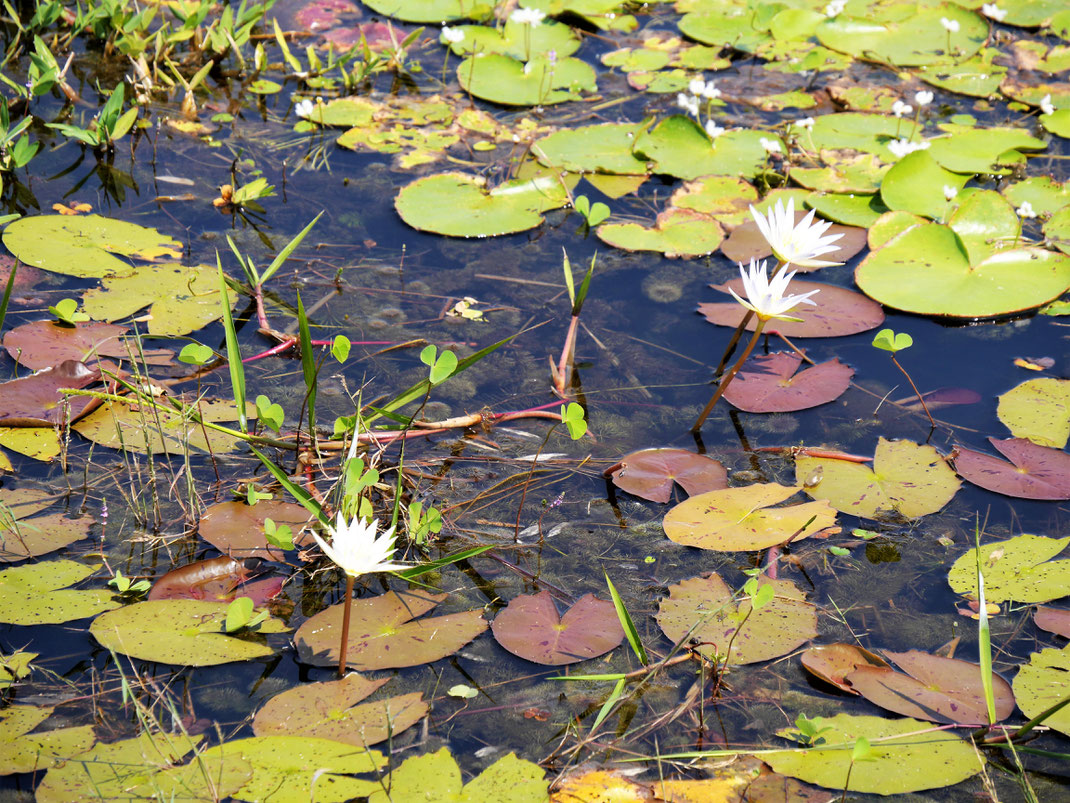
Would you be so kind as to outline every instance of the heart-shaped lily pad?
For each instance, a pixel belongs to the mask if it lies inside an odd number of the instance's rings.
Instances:
[[[144,361],[152,365],[167,365],[174,353],[167,349],[139,351],[138,346],[122,337],[129,331],[126,327],[98,322],[82,322],[72,327],[49,321],[35,321],[12,328],[4,337],[3,345],[14,360],[35,371],[58,365],[67,360],[80,361],[91,365],[101,358]]]
[[[877,446],[872,469],[861,463],[828,458],[800,456],[796,459],[796,476],[799,482],[806,482],[806,492],[815,498],[827,500],[839,511],[862,517],[872,518],[894,512],[911,519],[939,511],[950,501],[961,484],[943,457],[931,446],[905,441],[890,441],[881,437]]]
[[[653,171],[689,180],[708,175],[747,177],[756,175],[765,165],[768,154],[761,140],[770,136],[756,131],[728,131],[712,141],[703,129],[693,119],[680,115],[673,115],[640,134],[635,140],[634,151],[636,156],[654,163]]]
[[[808,537],[834,525],[836,514],[826,502],[812,502],[774,508],[801,490],[797,487],[766,483],[711,491],[693,496],[671,509],[662,521],[666,534],[674,542],[706,549],[729,551],[759,550],[783,543],[794,535],[796,540]]]
[[[810,673],[841,690],[851,694],[858,694],[846,680],[846,676],[860,667],[873,667],[886,668],[890,666],[884,659],[872,652],[856,645],[841,643],[824,645],[816,645],[805,650],[800,657],[801,664]]]
[[[855,334],[875,328],[884,322],[884,314],[881,305],[853,291],[827,284],[798,280],[793,280],[790,291],[795,294],[804,294],[813,290],[820,290],[812,299],[816,306],[806,306],[797,317],[804,319],[800,322],[778,320],[768,325],[767,331],[774,329],[789,337],[837,337]],[[737,327],[747,312],[737,301],[728,303],[699,303],[698,310],[709,322],[722,326]],[[736,277],[722,285],[711,285],[715,289],[727,293],[729,288],[745,298],[745,291],[742,280]],[[757,321],[753,316],[746,329],[753,332]]]
[[[664,253],[668,257],[683,257],[705,256],[715,251],[721,243],[723,236],[722,227],[711,217],[693,210],[669,208],[658,215],[655,225],[649,228],[637,223],[607,223],[598,227],[597,234],[602,241],[615,247],[630,251],[655,251]]]
[[[1028,439],[1041,445],[1059,448],[1065,447],[1070,437],[1070,380],[1044,377],[1025,381],[999,397],[997,415],[1016,437]]]
[[[264,605],[282,590],[283,577],[271,577],[246,583],[249,573],[243,564],[227,556],[222,556],[194,562],[166,572],[154,582],[147,596],[148,600],[179,599],[189,599],[232,602],[237,596],[248,597],[257,606]]]
[[[636,136],[641,129],[640,124],[622,123],[610,123],[563,129],[540,139],[532,144],[532,152],[542,164],[574,172],[608,173],[618,175],[647,175],[646,161],[637,158],[632,152]]]
[[[1013,688],[1019,706],[1026,717],[1031,718],[1038,716],[1049,708],[1065,700],[1067,696],[1067,681],[1070,676],[1070,648],[1065,647],[1061,649],[1049,648],[1032,654],[1028,663],[1021,667],[1013,682]],[[1043,724],[1070,736],[1070,707],[1064,707],[1044,720]]]
[[[52,766],[87,750],[93,745],[95,738],[92,725],[55,729],[47,731],[31,733],[51,716],[55,708],[24,705],[14,705],[0,711],[0,775],[36,772]]]
[[[610,473],[615,486],[629,493],[656,502],[668,502],[674,481],[691,495],[727,487],[728,483],[726,470],[720,462],[706,456],[680,449],[644,449],[627,455],[621,459],[619,467]]]
[[[298,534],[313,517],[303,506],[285,501],[269,500],[250,505],[242,501],[227,501],[213,505],[206,510],[200,521],[198,529],[200,536],[224,553],[240,559],[254,557],[271,560],[278,560],[284,557],[283,551],[267,544],[264,533],[265,520],[269,518],[277,525],[286,524],[293,530],[295,546],[305,546],[313,541],[309,533]]]
[[[1025,165],[1026,157],[1020,150],[1041,150],[1046,147],[1044,141],[1033,136],[1024,128],[998,127],[974,127],[949,124],[940,126],[950,135],[933,139],[927,153],[943,167],[958,173],[995,174],[1004,174],[1013,170],[1015,165]]]
[[[353,600],[347,654],[348,664],[359,671],[412,666],[430,663],[453,653],[484,631],[488,625],[478,609],[422,619],[416,619],[446,599],[446,595],[411,592],[401,595],[392,591],[378,596]],[[300,661],[320,666],[337,665],[339,658],[338,652],[344,608],[344,603],[325,609],[304,622],[294,636]]]
[[[772,585],[775,594],[769,602],[753,610],[749,599],[735,600],[732,591],[717,574],[709,574],[682,581],[669,587],[669,596],[661,601],[656,619],[664,634],[675,643],[688,638],[698,643],[696,651],[722,665],[741,665],[769,660],[786,654],[817,634],[817,608],[788,580],[759,577],[759,587]]]
[[[988,25],[979,16],[951,3],[916,8],[909,14],[887,13],[883,15],[857,17],[842,13],[820,24],[816,32],[818,40],[827,47],[857,57],[897,66],[918,66],[943,61],[952,54],[959,58],[965,58],[979,51],[989,36]],[[945,18],[955,24],[955,31],[948,31],[940,22]]]
[[[257,626],[256,635],[240,637],[226,634],[224,628],[228,607],[226,603],[187,599],[167,599],[141,602],[98,616],[90,627],[90,632],[103,647],[134,658],[168,664],[192,666],[209,666],[271,655],[274,651],[260,634],[286,632],[287,628],[281,620],[269,617]]]
[[[461,87],[474,96],[490,102],[513,106],[546,106],[580,99],[583,92],[594,92],[596,88],[596,75],[592,67],[582,60],[570,57],[552,60],[547,56],[534,57],[527,63],[505,55],[493,54],[480,54],[461,61],[456,72]]]
[[[747,412],[761,413],[774,412],[789,412],[806,409],[830,402],[839,397],[848,387],[854,371],[836,358],[795,373],[803,359],[796,353],[778,352],[751,358],[725,390],[724,398],[734,406]]]
[[[93,616],[116,608],[121,605],[108,590],[72,590],[65,587],[85,579],[95,572],[97,568],[69,560],[53,560],[20,565],[0,570],[0,622],[28,626],[44,624],[57,624]]]
[[[66,360],[52,368],[47,368],[30,375],[0,384],[0,424],[9,427],[50,427],[65,421],[72,421],[100,402],[86,396],[69,396],[60,392],[64,388],[81,389],[99,380],[101,375],[99,369],[74,360]]]
[[[955,467],[960,476],[975,484],[992,491],[1020,498],[1054,500],[1070,499],[1070,456],[1061,450],[1038,445],[1027,439],[1017,438],[1002,440],[990,437],[989,441],[998,451],[1008,458],[1010,462],[976,451],[960,448],[955,457]]]
[[[468,783],[464,783],[460,768],[448,749],[444,747],[434,753],[415,756],[404,761],[369,797],[369,803],[398,803],[402,801],[455,801],[459,803],[482,803],[487,800],[502,803],[542,803],[548,799],[548,783],[544,778],[544,772],[537,764],[517,758],[513,752],[503,756]]]
[[[556,177],[546,176],[533,179],[512,181],[488,190],[483,179],[465,174],[451,172],[432,175],[417,180],[402,188],[395,202],[396,209],[405,222],[416,229],[457,237],[486,237],[522,231],[536,227],[543,222],[542,212],[561,207],[568,203],[568,193]]]
[[[580,39],[568,25],[549,20],[534,26],[507,18],[504,25],[500,28],[478,25],[458,26],[455,30],[465,36],[458,41],[450,41],[448,46],[456,54],[466,56],[477,54],[500,54],[524,62],[537,57],[546,57],[552,50],[559,59],[572,55],[580,47]]]
[[[601,655],[617,647],[624,638],[624,633],[612,603],[598,599],[591,594],[584,595],[563,615],[559,615],[550,592],[545,590],[536,594],[516,597],[496,616],[492,625],[493,635],[500,645],[514,654],[536,663],[547,665],[562,665],[578,662]]]
[[[887,209],[898,211],[903,211],[935,219],[943,219],[953,208],[944,188],[948,187],[957,194],[965,185],[971,176],[953,172],[942,167],[926,150],[909,153],[894,164],[885,175],[881,185],[880,196]]]
[[[747,221],[757,230],[748,211],[750,205],[758,202],[758,193],[754,186],[742,179],[726,176],[708,176],[691,181],[674,191],[670,199],[670,206],[683,209],[689,209],[713,216],[722,223],[739,226]],[[722,251],[727,244],[722,244]],[[766,254],[771,254],[771,249]]]
[[[492,8],[478,0],[372,0],[364,4],[378,13],[406,22],[423,23],[443,23],[459,19],[478,18],[490,13]]]
[[[1070,594],[1070,559],[1053,560],[1070,542],[1070,537],[1059,539],[1023,534],[1004,541],[982,545],[980,552],[980,564],[985,583],[985,597],[988,602],[998,603],[1011,600],[1023,603],[1044,603]],[[973,548],[956,560],[949,571],[948,582],[955,592],[977,600],[977,549]]]
[[[52,552],[87,537],[94,522],[91,516],[83,516],[73,519],[58,513],[11,521],[5,517],[0,518],[0,563],[14,562]]]
[[[371,680],[354,672],[339,680],[299,685],[273,697],[257,712],[253,722],[254,733],[258,736],[271,736],[318,737],[351,744],[361,748],[381,742],[400,733],[427,715],[428,707],[417,692],[362,704],[358,704],[387,682],[387,678]]]
[[[78,421],[72,428],[84,437],[100,445],[128,451],[176,454],[229,452],[238,448],[240,440],[223,432],[207,428],[176,411],[162,410],[133,404],[107,402],[95,411]],[[221,401],[200,401],[197,408],[204,420],[213,423],[235,421],[238,416],[233,403]],[[255,418],[255,406],[248,403],[247,418]]]

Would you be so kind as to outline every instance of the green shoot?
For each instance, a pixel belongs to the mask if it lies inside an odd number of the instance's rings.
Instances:
[[[455,354],[449,350],[444,350],[441,355],[436,357],[437,349],[435,345],[428,345],[421,351],[420,358],[422,362],[430,367],[429,382],[431,386],[440,384],[453,375],[457,368],[458,360]]]
[[[635,655],[643,665],[647,665],[649,661],[634,624],[608,573],[604,572],[607,584],[618,618],[628,641]]]
[[[229,303],[226,281],[217,251],[216,256],[223,314],[223,321],[226,343],[228,363],[232,386],[232,390],[237,408],[240,431],[248,434],[248,424],[246,412],[246,392],[244,370],[234,322]]]
[[[186,344],[179,353],[178,358],[180,362],[197,366],[203,366],[210,362],[215,356],[215,352],[209,347],[201,343],[195,341]]]
[[[890,352],[892,361],[908,380],[929,420],[932,427],[935,428],[935,422],[926,404],[923,396],[908,373],[898,361],[896,357],[897,352],[910,348],[913,344],[912,336],[905,333],[897,333],[887,328],[881,330],[874,338],[872,345],[876,348]]]
[[[975,525],[975,553],[978,595],[978,609],[979,661],[982,684],[986,705],[989,728],[996,723],[994,692],[992,678],[992,658],[990,626],[984,590],[984,580],[981,563],[980,528]]]
[[[299,332],[299,341],[303,376],[306,388],[306,402],[308,414],[309,432],[310,439],[315,439],[317,384],[318,366],[314,357],[309,324],[300,293],[297,297]]]
[[[78,302],[73,299],[65,298],[60,301],[55,305],[49,307],[49,312],[57,318],[57,322],[64,326],[73,327],[80,322],[85,322],[89,320],[89,316],[82,312],[78,312]]]
[[[227,609],[223,630],[228,634],[234,633],[240,630],[254,628],[268,617],[269,613],[265,610],[254,615],[254,604],[252,599],[248,597],[239,597],[231,602]]]
[[[127,596],[134,597],[139,596],[147,592],[151,587],[151,583],[147,580],[143,579],[135,582],[132,578],[127,577],[122,574],[121,570],[117,570],[115,575],[112,579],[108,581],[108,585],[115,589],[119,596]]]
[[[6,314],[12,293],[19,262],[16,260],[12,266],[2,299],[0,302],[0,329],[1,331],[6,318]]]
[[[572,440],[579,440],[587,431],[588,426],[586,421],[583,407],[579,404],[575,402],[570,402],[566,405],[562,405],[560,409],[562,420],[565,424]]]
[[[284,411],[281,405],[277,403],[272,403],[266,395],[260,393],[255,401],[258,419],[262,424],[279,434],[284,420]]]
[[[294,549],[293,536],[292,528],[286,524],[277,524],[270,518],[265,518],[264,525],[264,532],[266,540],[270,545],[280,549],[288,551]]]
[[[345,335],[337,335],[332,342],[331,353],[338,363],[342,364],[346,362],[351,350],[351,342]]]
[[[576,210],[584,219],[586,228],[589,229],[597,226],[606,220],[610,215],[610,210],[608,206],[601,202],[597,202],[592,205],[589,200],[584,194],[575,198],[573,205]]]

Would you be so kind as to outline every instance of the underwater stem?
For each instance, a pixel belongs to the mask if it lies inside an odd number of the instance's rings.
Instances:
[[[752,336],[741,357],[723,378],[720,384],[692,427],[691,432],[698,431],[714,407],[752,352],[762,334],[766,321],[760,317]]]
[[[935,422],[926,404],[922,395],[910,376],[897,360],[894,353],[890,356],[893,362],[906,377],[912,388],[917,396],[920,403],[923,409],[930,421],[932,428],[936,427]]]

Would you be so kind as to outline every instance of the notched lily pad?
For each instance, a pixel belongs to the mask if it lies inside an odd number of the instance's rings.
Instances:
[[[78,421],[72,428],[84,437],[100,445],[134,452],[159,454],[214,453],[235,451],[242,441],[225,433],[207,428],[176,411],[155,409],[149,405],[107,402],[94,412]],[[222,401],[200,401],[197,409],[205,421],[216,423],[234,421],[239,417],[233,403]],[[247,418],[255,418],[255,407],[250,403],[247,410]]]
[[[1028,534],[1023,534],[1008,540],[981,545],[980,564],[985,583],[985,597],[988,602],[998,603],[1008,601],[1027,603],[1045,603],[1070,594],[1070,559],[1053,560],[1070,542],[1070,537],[1058,539]],[[973,548],[956,560],[949,571],[948,581],[953,591],[978,600],[977,579],[977,549]]]
[[[727,471],[720,462],[706,456],[680,449],[646,449],[631,453],[622,458],[619,465],[610,475],[615,486],[629,493],[652,501],[665,503],[669,501],[674,481],[691,495],[728,487]]]
[[[285,553],[267,543],[264,533],[265,520],[271,518],[277,525],[286,524],[293,530],[295,546],[300,547],[311,543],[313,539],[309,533],[300,533],[313,517],[303,506],[285,501],[269,500],[250,505],[242,501],[228,501],[215,504],[206,510],[200,521],[198,531],[200,536],[224,553],[239,559],[254,557],[270,560],[281,560]]]
[[[1049,708],[1066,699],[1070,680],[1070,649],[1065,647],[1061,649],[1048,648],[1032,654],[1028,663],[1021,667],[1013,682],[1013,688],[1019,706],[1027,718],[1036,717]],[[1044,720],[1044,725],[1070,736],[1070,706],[1066,706]]]
[[[836,358],[795,373],[803,361],[796,353],[777,352],[752,358],[743,367],[724,393],[725,400],[741,410],[754,413],[791,412],[810,408],[833,401],[847,390],[854,371]]]
[[[97,568],[70,560],[53,560],[20,565],[0,570],[0,622],[26,626],[61,623],[91,617],[118,607],[122,604],[115,600],[111,592],[102,590],[72,590],[67,587],[88,578]]]
[[[1037,444],[1062,449],[1070,438],[1070,380],[1043,377],[1026,381],[1000,396],[997,409],[998,418],[1019,438],[1026,438]]]
[[[1029,499],[1060,500],[1070,499],[1070,455],[1058,449],[1038,445],[1025,438],[1016,438],[1001,440],[990,437],[989,442],[1009,460],[1004,460],[973,450],[958,448],[954,458],[956,471],[967,480],[986,489],[1010,496]]]
[[[79,361],[92,366],[103,358],[144,361],[151,365],[168,365],[174,352],[164,349],[139,351],[135,345],[124,337],[129,331],[126,327],[98,322],[79,323],[74,326],[65,326],[52,321],[34,321],[13,328],[4,335],[3,345],[11,357],[21,364],[35,371],[56,366],[67,360]]]
[[[859,694],[846,680],[846,676],[860,667],[871,667],[886,668],[890,666],[885,660],[878,655],[856,645],[841,643],[811,646],[801,654],[800,661],[804,669],[824,681],[847,693]]]
[[[0,384],[0,425],[7,427],[51,427],[64,422],[75,420],[99,402],[91,397],[83,396],[71,396],[61,393],[61,389],[82,389],[99,380],[101,375],[99,369],[74,360],[67,360],[54,367],[40,370],[31,375]]]
[[[548,784],[544,777],[544,772],[537,764],[517,758],[512,752],[503,756],[472,780],[464,784],[459,766],[444,746],[434,753],[415,756],[404,761],[369,797],[369,803],[396,803],[404,801],[450,800],[459,803],[481,803],[485,801],[496,801],[500,803],[542,803],[548,799]]]
[[[46,769],[89,749],[96,739],[91,725],[56,729],[37,732],[36,728],[47,720],[55,710],[51,707],[22,705],[14,705],[0,711],[0,775],[36,772]]]
[[[627,251],[654,251],[664,253],[667,258],[704,256],[713,253],[721,243],[723,235],[720,225],[711,217],[693,210],[670,208],[658,214],[654,227],[646,227],[637,223],[607,223],[598,227],[597,236],[605,243]]]
[[[493,635],[500,645],[514,654],[533,662],[546,665],[566,665],[599,656],[617,647],[624,638],[624,633],[612,603],[598,599],[591,594],[584,595],[562,615],[559,615],[550,592],[545,590],[537,594],[515,597],[495,618],[492,625]]]

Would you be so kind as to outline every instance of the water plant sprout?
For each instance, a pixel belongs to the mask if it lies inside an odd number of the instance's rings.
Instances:
[[[932,427],[935,428],[936,424],[926,404],[925,399],[908,373],[898,361],[896,357],[897,352],[909,348],[913,343],[912,337],[905,333],[896,333],[888,328],[880,330],[872,342],[873,346],[884,351],[888,351],[893,362],[908,380],[929,420]]]

